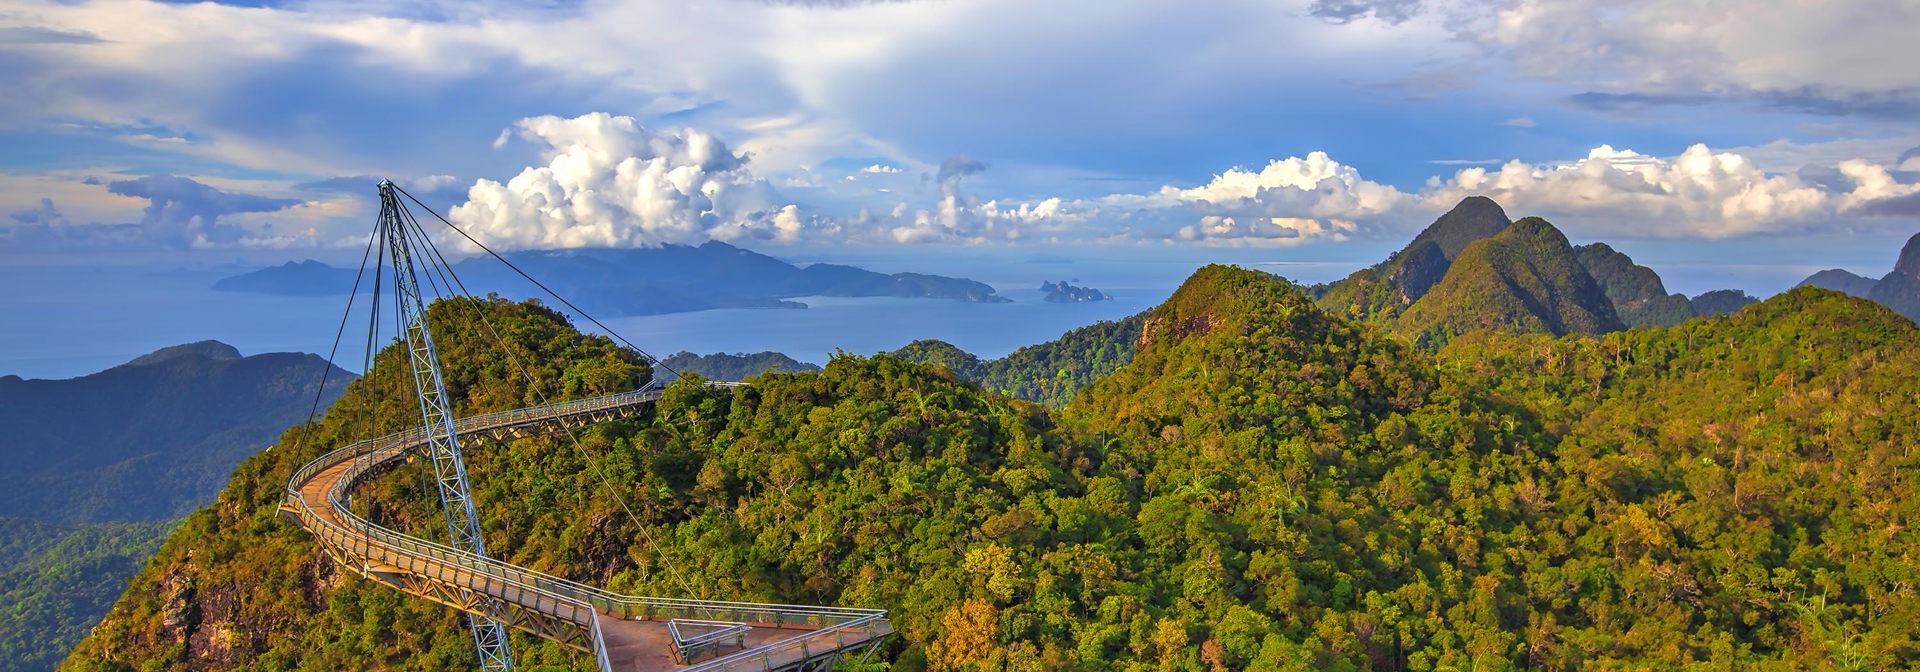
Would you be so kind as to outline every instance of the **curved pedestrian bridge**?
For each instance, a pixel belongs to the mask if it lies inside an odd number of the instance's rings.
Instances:
[[[345,568],[409,594],[460,609],[593,654],[604,672],[826,670],[843,657],[864,661],[893,631],[882,610],[667,599],[620,595],[402,534],[354,515],[347,499],[356,482],[397,464],[428,441],[426,432],[418,428],[338,448],[303,466],[289,479],[281,512],[316,536],[328,554]],[[661,397],[655,389],[457,419],[454,425],[463,445],[475,447],[555,433],[638,415]]]

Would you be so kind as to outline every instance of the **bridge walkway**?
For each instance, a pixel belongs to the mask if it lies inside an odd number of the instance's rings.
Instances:
[[[427,438],[417,429],[339,448],[307,464],[290,478],[282,513],[315,534],[329,555],[345,568],[415,596],[488,617],[515,628],[595,654],[601,670],[610,672],[825,670],[843,656],[865,659],[893,631],[882,610],[664,599],[620,595],[401,534],[354,515],[346,497],[358,480],[398,464]],[[636,415],[659,398],[658,392],[644,391],[460,419],[455,428],[463,437],[497,442],[544,434]],[[681,626],[700,634],[674,633]]]

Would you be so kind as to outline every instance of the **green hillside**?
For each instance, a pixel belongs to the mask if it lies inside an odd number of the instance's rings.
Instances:
[[[685,374],[697,374],[710,380],[739,381],[770,371],[781,372],[818,371],[820,367],[814,364],[797,361],[784,354],[770,351],[749,354],[741,353],[715,353],[703,356],[683,351],[664,358],[661,363],[669,371]],[[666,371],[661,371],[663,377],[671,375]]]
[[[1016,398],[1056,407],[1066,404],[1081,389],[1130,362],[1138,346],[1144,313],[1115,321],[1104,321],[1069,331],[1053,341],[1020,348],[1002,358],[984,361],[948,343],[930,339],[913,342],[889,355],[910,361],[945,367],[965,379]]]
[[[1460,334],[1486,330],[1552,334],[1601,334],[1625,328],[1605,292],[1586,270],[1564,235],[1543,219],[1527,218],[1514,223],[1499,234],[1467,245],[1446,276],[1394,323],[1391,330],[1421,344],[1440,344]]]
[[[1407,246],[1380,263],[1359,271],[1338,282],[1311,287],[1306,290],[1322,308],[1333,314],[1363,321],[1390,321],[1419,300],[1446,275],[1453,262],[1472,242],[1497,235],[1512,223],[1498,203],[1482,196],[1467,197],[1420,233]]]
[[[1709,291],[1691,298],[1688,303],[1694,315],[1700,317],[1735,313],[1748,306],[1760,301],[1740,290],[1725,289]]]
[[[1920,339],[1911,323],[1864,300],[1800,289],[1732,315],[1590,338],[1468,331],[1435,354],[1320,309],[1295,285],[1263,273],[1213,265],[1197,272],[1164,304],[1143,316],[1131,362],[1087,386],[1060,411],[984,392],[952,371],[887,357],[836,357],[819,373],[768,374],[733,392],[678,384],[649,416],[583,433],[470,452],[470,467],[492,550],[509,561],[624,591],[669,596],[887,607],[901,635],[880,660],[897,672],[987,670],[1904,669],[1920,663],[1920,601],[1912,598],[1920,501],[1910,495],[1920,421],[1910,410]],[[355,383],[306,448],[258,454],[241,466],[216,505],[190,516],[64,669],[446,669],[472,665],[470,642],[451,613],[338,574],[307,537],[272,514],[287,473],[345,433],[369,383]],[[547,399],[622,387],[645,373],[601,340],[577,335],[555,316],[516,303],[492,307],[538,363]],[[465,412],[532,401],[459,325],[438,321]],[[371,487],[375,518],[432,538],[438,506],[415,468],[401,468]],[[523,669],[589,669],[592,661],[553,646],[517,638]],[[1460,260],[1552,243],[1544,224],[1518,224],[1496,244],[1469,244]],[[600,463],[633,512],[606,498],[588,462]],[[382,422],[405,423],[405,397],[383,400]],[[1564,270],[1532,269],[1519,280],[1564,278]],[[399,377],[389,357],[370,379]]]
[[[50,671],[91,628],[126,588],[125,581],[139,571],[164,539],[172,525],[166,522],[96,523],[65,527],[26,519],[0,518],[0,660],[8,661],[5,668],[22,672]]]
[[[289,428],[275,449],[256,453],[240,464],[215,502],[183,520],[143,571],[133,578],[110,612],[61,666],[62,670],[299,669],[442,670],[474,667],[472,645],[456,614],[340,572],[307,534],[275,513],[287,478],[301,464],[348,440],[418,424],[419,416],[403,351],[391,346],[381,352],[370,375],[353,382],[318,425]],[[446,382],[457,413],[463,415],[633,389],[650,376],[648,368],[604,338],[581,335],[560,314],[537,305],[494,301],[435,302],[428,316],[446,368]],[[503,451],[474,451],[470,464],[483,517],[497,522],[511,515],[530,515],[559,523],[540,506],[558,495],[551,480],[512,492],[506,479],[486,477],[504,468]],[[538,670],[553,659],[564,664],[579,658],[554,646],[525,643],[522,669]],[[529,532],[489,526],[489,546],[510,558]],[[393,481],[413,489],[389,501],[438,502],[413,469]],[[523,443],[532,455],[557,455],[558,443]],[[567,489],[566,501],[585,501],[592,488]],[[484,310],[494,329],[474,324],[475,306]],[[494,330],[510,340],[506,354],[492,344]],[[526,363],[535,379],[530,384],[518,371],[515,361]],[[576,527],[592,526],[594,518],[572,519]],[[431,538],[434,526],[422,525],[415,531]]]
[[[1676,325],[1694,317],[1692,306],[1684,294],[1668,294],[1662,281],[1652,269],[1634,263],[1630,257],[1603,243],[1593,243],[1574,248],[1581,265],[1603,289],[1621,321],[1628,327]]]

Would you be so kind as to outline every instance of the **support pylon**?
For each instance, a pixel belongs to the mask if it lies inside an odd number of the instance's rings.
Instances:
[[[452,547],[483,557],[487,555],[479,520],[471,496],[453,415],[414,268],[411,227],[393,183],[383,180],[378,187],[381,206],[378,222],[379,232],[394,268],[395,298],[423,421],[429,439],[424,448],[433,467]],[[482,669],[505,671],[513,669],[511,650],[504,626],[491,618],[470,614],[468,618]]]

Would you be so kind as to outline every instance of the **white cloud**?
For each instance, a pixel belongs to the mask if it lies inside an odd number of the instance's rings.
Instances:
[[[860,169],[860,172],[870,174],[898,174],[903,172],[902,169],[894,166],[882,164],[873,164]]]
[[[1296,157],[1272,161],[1259,172],[1236,168],[1221,173],[1206,185],[1189,189],[1163,187],[1160,196],[1232,210],[1247,209],[1265,211],[1282,210],[1288,215],[1303,213],[1320,216],[1337,214],[1350,217],[1376,215],[1393,209],[1405,196],[1393,187],[1362,179],[1356,169],[1333,160],[1324,152],[1315,151],[1304,158]]]
[[[1503,204],[1512,213],[1543,216],[1589,237],[1724,238],[1764,234],[1810,233],[1857,224],[1858,209],[1869,202],[1916,193],[1920,185],[1901,182],[1882,165],[1864,160],[1842,161],[1836,168],[1846,183],[1834,188],[1813,184],[1795,174],[1769,173],[1740,153],[1714,151],[1698,143],[1675,157],[1657,157],[1604,145],[1591,151],[1586,158],[1568,163],[1535,165],[1513,160],[1496,170],[1468,168],[1447,179],[1433,178],[1421,195],[1429,209],[1447,206],[1469,195],[1486,195]]]
[[[663,134],[648,130],[631,117],[594,113],[571,119],[548,116],[523,119],[516,125],[522,137],[545,145],[541,154],[546,165],[528,167],[505,184],[483,179],[471,186],[468,202],[453,209],[449,216],[489,244],[512,248],[633,247],[675,243],[696,243],[709,239],[794,241],[803,229],[793,206],[777,203],[773,188],[749,170],[745,156],[737,155],[715,136],[694,130]]]
[[[1314,242],[1345,241],[1359,229],[1351,220],[1278,217],[1256,218],[1209,215],[1201,218],[1198,223],[1180,228],[1175,234],[1179,240],[1194,243],[1233,246],[1295,245]]]

